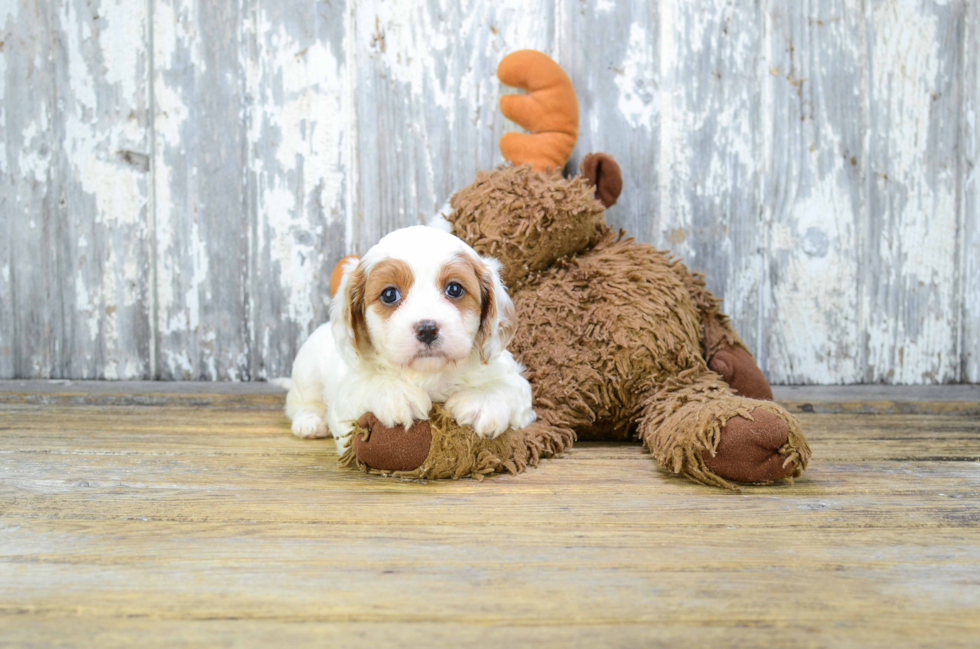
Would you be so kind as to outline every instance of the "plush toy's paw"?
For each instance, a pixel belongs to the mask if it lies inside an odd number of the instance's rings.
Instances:
[[[415,421],[428,419],[430,410],[432,406],[431,400],[425,392],[413,386],[402,383],[394,383],[379,391],[378,397],[371,410],[379,421],[385,426],[391,428],[400,426],[406,429],[410,429]]]
[[[312,439],[328,437],[329,435],[325,421],[318,414],[310,412],[302,412],[293,417],[291,428],[294,435],[299,438],[304,439]]]
[[[796,473],[798,456],[789,446],[789,428],[787,422],[777,415],[761,408],[751,410],[751,420],[738,416],[730,418],[723,428],[718,446],[714,455],[704,451],[702,456],[706,466],[719,476],[728,480],[747,483],[768,482],[788,477]]]
[[[484,438],[494,439],[502,434],[508,429],[513,412],[513,408],[506,398],[493,394],[485,394],[475,391],[461,391],[454,394],[446,403],[446,407],[458,424],[471,426],[477,435]]]
[[[368,413],[360,418],[357,425],[370,431],[367,438],[356,433],[353,437],[353,451],[359,461],[375,469],[383,471],[412,471],[422,465],[429,453],[432,439],[430,423],[424,420],[417,421],[406,430],[404,426],[387,427],[374,414]]]
[[[733,346],[720,349],[710,358],[709,365],[710,369],[720,374],[728,385],[739,395],[749,398],[769,401],[773,400],[773,395],[770,385],[750,354],[742,348]]]

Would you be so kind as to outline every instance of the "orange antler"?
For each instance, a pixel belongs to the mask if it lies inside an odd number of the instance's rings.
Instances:
[[[522,50],[506,56],[498,67],[497,76],[504,85],[525,89],[528,95],[503,95],[499,101],[502,114],[527,130],[530,134],[508,133],[501,137],[499,144],[503,157],[516,165],[530,164],[538,171],[563,168],[576,144],[579,116],[577,99],[571,80],[558,64],[540,51]]]

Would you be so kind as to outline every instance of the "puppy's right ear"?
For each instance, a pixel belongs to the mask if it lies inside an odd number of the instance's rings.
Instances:
[[[344,259],[338,266],[342,273],[330,310],[333,336],[338,349],[347,363],[355,363],[357,359],[371,344],[365,316],[366,303],[365,298],[367,275],[363,262],[353,256]]]

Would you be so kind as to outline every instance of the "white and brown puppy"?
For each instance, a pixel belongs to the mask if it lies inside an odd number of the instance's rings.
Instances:
[[[389,233],[360,260],[349,260],[330,310],[331,322],[318,328],[302,346],[294,362],[286,408],[295,436],[306,438],[333,435],[341,452],[347,447],[353,422],[370,411],[386,426],[411,426],[413,420],[427,419],[432,403],[441,401],[460,424],[471,425],[478,435],[493,438],[511,427],[522,428],[535,420],[529,383],[522,375],[523,368],[506,349],[514,334],[514,307],[500,280],[498,261],[481,257],[460,239],[436,228],[416,225]]]

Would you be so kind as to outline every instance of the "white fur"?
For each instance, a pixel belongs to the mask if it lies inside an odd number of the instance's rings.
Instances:
[[[341,453],[347,447],[353,423],[364,413],[373,412],[384,425],[409,427],[415,419],[427,419],[432,402],[442,402],[459,423],[471,425],[479,436],[494,438],[510,427],[521,428],[534,421],[530,386],[522,374],[523,368],[506,349],[513,307],[499,276],[499,262],[490,258],[480,258],[475,251],[455,236],[433,227],[413,226],[389,233],[360,260],[347,262],[338,292],[331,304],[331,323],[319,327],[302,346],[293,364],[292,381],[285,406],[295,435],[305,438],[333,436]],[[366,318],[371,349],[355,350],[354,333],[347,325],[350,273],[359,266],[367,273],[383,259],[405,260],[414,275],[414,283],[393,314],[386,320],[367,307]],[[480,260],[492,271],[497,314],[482,350],[478,340],[479,316],[459,310],[436,284],[442,267],[460,253]],[[415,325],[423,319],[438,323],[440,339],[430,348],[415,337]],[[368,303],[377,296],[367,296]]]
[[[453,231],[453,224],[446,218],[455,213],[448,200],[433,217],[429,221],[427,225],[441,230],[451,234]]]

